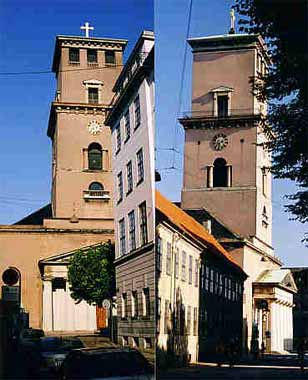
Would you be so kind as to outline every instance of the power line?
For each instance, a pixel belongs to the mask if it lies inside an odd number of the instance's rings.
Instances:
[[[38,70],[36,71],[30,71],[10,72],[0,72],[0,76],[10,76],[29,75],[35,75],[50,74],[55,73],[51,70]],[[69,72],[92,71],[90,70],[100,70],[108,68],[120,67],[124,67],[124,65],[104,65],[106,66],[99,67],[83,68],[73,69],[59,70],[58,73]]]
[[[178,121],[177,119],[180,113],[182,105],[182,98],[184,83],[184,78],[186,65],[187,53],[187,40],[189,36],[190,26],[191,22],[192,8],[192,4],[193,0],[190,0],[187,24],[186,36],[184,44],[185,44],[184,50],[183,63],[181,75],[180,88],[178,102],[178,107],[176,116],[175,120],[174,131],[174,138],[173,145],[174,149],[176,147],[177,133],[177,125]],[[173,153],[172,162],[172,166],[175,167],[175,152]]]

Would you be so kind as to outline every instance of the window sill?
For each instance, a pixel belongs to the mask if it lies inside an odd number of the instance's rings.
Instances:
[[[142,182],[143,184],[144,178],[141,178],[137,183],[136,186],[139,186]]]
[[[93,173],[106,172],[108,171],[105,169],[83,169],[83,172]]]
[[[87,62],[88,66],[93,66],[91,67],[95,66],[98,66],[99,65],[98,62]]]
[[[125,138],[124,143],[125,145],[130,139],[130,134],[129,136]]]
[[[111,67],[116,66],[116,65],[115,61],[114,63],[109,63],[105,62],[105,66]]]
[[[80,61],[69,61],[69,65],[80,65]]]

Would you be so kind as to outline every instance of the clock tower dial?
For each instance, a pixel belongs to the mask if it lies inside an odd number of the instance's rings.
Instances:
[[[89,122],[87,126],[89,133],[93,135],[96,135],[102,132],[102,128],[101,124],[97,121],[95,120],[93,120]]]
[[[220,151],[224,149],[228,144],[228,139],[226,135],[222,133],[215,135],[212,141],[213,146],[215,150]]]

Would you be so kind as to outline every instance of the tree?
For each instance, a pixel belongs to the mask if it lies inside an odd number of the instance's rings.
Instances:
[[[241,32],[260,34],[267,43],[272,64],[268,73],[258,78],[252,78],[252,89],[261,101],[267,100],[269,107],[268,115],[263,121],[264,131],[270,139],[266,145],[272,154],[273,165],[271,169],[275,178],[294,180],[298,187],[297,192],[286,197],[292,202],[286,205],[286,210],[292,214],[292,218],[303,223],[308,222],[308,132],[307,89],[307,0],[235,0],[235,9],[241,16],[239,22]],[[307,236],[304,241],[308,242]]]
[[[114,245],[109,242],[102,244],[77,251],[72,257],[68,266],[68,281],[70,285],[71,294],[72,298],[78,302],[85,301],[90,305],[94,304],[101,307],[104,299],[112,299],[112,296],[115,295],[115,277],[114,258],[115,256]]]

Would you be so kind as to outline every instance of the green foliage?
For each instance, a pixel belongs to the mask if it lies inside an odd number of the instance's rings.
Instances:
[[[79,250],[71,258],[68,268],[68,281],[70,285],[71,297],[79,303],[83,300],[90,304],[101,306],[103,299],[110,299],[115,293],[115,269],[113,264],[115,255],[114,245],[109,242],[97,246],[91,247],[86,250]]]
[[[308,4],[307,0],[289,0],[279,1],[257,0],[235,0],[235,8],[242,18],[238,21],[241,26],[240,31],[259,34],[264,38],[267,43],[272,63],[268,74],[251,79],[252,87],[260,101],[268,101],[269,111],[267,116],[263,121],[263,127],[269,137],[269,141],[266,147],[271,151],[273,160],[272,171],[275,178],[290,179],[298,185],[298,192],[286,196],[291,202],[285,207],[293,216],[292,218],[304,223],[308,221],[308,110],[307,91],[308,87],[307,80],[308,71],[307,64],[307,16]],[[308,241],[308,237],[304,240]]]

